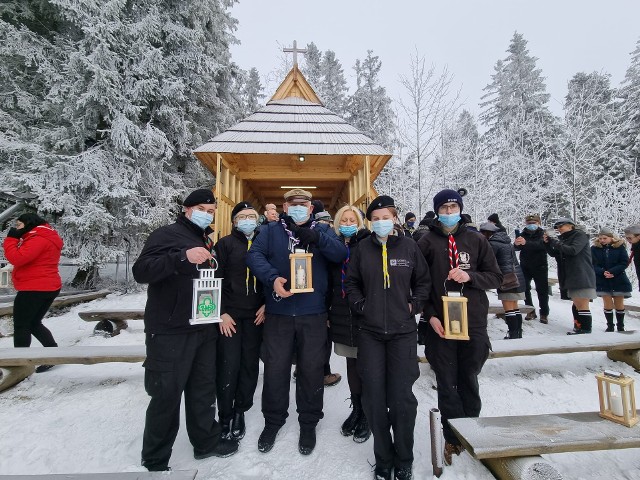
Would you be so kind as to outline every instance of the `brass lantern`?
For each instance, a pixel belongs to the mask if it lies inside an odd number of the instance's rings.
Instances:
[[[600,411],[599,415],[604,418],[623,425],[630,427],[638,423],[638,419],[636,409],[634,387],[634,380],[622,373],[605,370],[602,374],[596,374],[598,385]]]
[[[449,292],[442,298],[443,302],[444,322],[445,338],[455,340],[469,340],[468,329],[468,324],[467,307],[468,299],[462,295],[462,292]]]
[[[220,317],[221,288],[222,278],[215,278],[215,269],[206,268],[208,269],[199,269],[199,278],[193,280],[192,316],[189,324],[194,325],[214,323],[219,323],[222,321]]]
[[[290,262],[290,291],[293,293],[305,293],[314,291],[312,283],[312,253],[307,253],[301,249],[295,249],[295,253],[289,254]]]

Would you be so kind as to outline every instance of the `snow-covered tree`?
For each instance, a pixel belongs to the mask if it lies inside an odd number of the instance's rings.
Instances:
[[[640,41],[639,39],[634,50],[631,55],[631,63],[626,73],[625,78],[618,93],[620,98],[622,99],[620,113],[628,122],[622,134],[621,144],[625,151],[629,162],[631,163],[636,174],[640,175]]]
[[[328,50],[324,52],[320,66],[322,74],[319,93],[326,107],[333,112],[341,116],[345,116],[346,106],[346,95],[348,91],[346,78],[345,78],[342,66],[340,62],[336,57],[335,52]]]
[[[242,87],[242,92],[243,116],[247,116],[253,113],[259,109],[265,96],[263,92],[263,87],[261,83],[259,72],[256,68],[252,68],[249,72],[245,81]]]

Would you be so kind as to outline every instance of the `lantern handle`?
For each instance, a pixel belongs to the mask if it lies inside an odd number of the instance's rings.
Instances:
[[[215,257],[212,256],[211,260],[209,261],[213,261],[214,265],[215,265],[213,268],[214,271],[218,269],[219,267],[219,265]],[[196,264],[197,271],[204,270],[206,270],[203,268],[202,270],[199,266],[199,264]]]
[[[446,286],[446,283],[447,279],[445,279],[443,283],[444,288],[444,292],[447,297],[448,295],[448,290]],[[460,296],[465,296],[463,295],[464,283],[461,283]]]

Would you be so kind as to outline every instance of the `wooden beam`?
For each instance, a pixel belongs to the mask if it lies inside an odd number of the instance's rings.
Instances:
[[[323,181],[347,181],[351,176],[349,172],[335,171],[327,171],[320,168],[312,171],[304,170],[297,172],[288,171],[260,170],[251,170],[237,173],[240,179],[247,180],[263,180],[266,178],[271,178],[288,181],[295,180],[299,182],[312,182],[319,179]]]

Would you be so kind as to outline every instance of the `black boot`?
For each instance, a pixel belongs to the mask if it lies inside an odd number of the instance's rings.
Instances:
[[[516,316],[510,312],[505,312],[505,321],[508,327],[508,335],[503,338],[505,339],[513,339],[517,338],[517,321]]]
[[[371,434],[371,430],[368,421],[364,412],[363,411],[357,424],[354,432],[353,439],[355,443],[361,443],[365,442],[369,438]]]
[[[374,472],[374,479],[377,480],[392,480],[392,475],[391,468],[387,468],[381,467],[376,466]]]
[[[231,430],[232,432],[232,421],[230,420],[222,420],[221,418],[220,422],[221,428],[221,437],[227,439],[231,439],[232,437]]]
[[[245,425],[244,412],[235,412],[233,418],[231,432],[232,438],[238,440],[242,439],[245,435],[246,429]]]
[[[617,330],[620,332],[625,331],[624,325],[625,311],[626,310],[616,310],[616,312]]]
[[[300,429],[299,444],[299,452],[303,455],[310,455],[313,451],[315,447],[316,443],[316,429],[315,425],[301,425]]]
[[[351,397],[352,411],[348,417],[343,423],[341,427],[341,431],[342,435],[347,436],[353,435],[361,416],[363,415],[361,401],[361,396],[353,394]]]
[[[266,424],[258,440],[258,450],[263,453],[269,452],[273,448],[278,433],[281,427],[276,425],[270,424]]]
[[[605,317],[607,322],[607,327],[605,331],[606,332],[614,332],[613,312],[614,311],[605,309],[604,312]]]
[[[522,314],[518,313],[516,316],[516,334],[518,339],[522,338],[522,329],[523,319]]]

